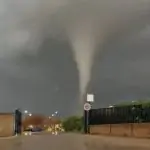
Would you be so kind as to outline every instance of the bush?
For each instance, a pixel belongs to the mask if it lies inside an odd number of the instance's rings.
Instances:
[[[134,101],[124,102],[114,105],[115,107],[128,106],[137,105],[141,105],[143,108],[150,107],[150,100],[149,99],[147,100],[138,100]]]
[[[66,132],[82,132],[83,130],[83,117],[73,116],[68,118],[67,118],[64,120],[62,122],[63,127]]]

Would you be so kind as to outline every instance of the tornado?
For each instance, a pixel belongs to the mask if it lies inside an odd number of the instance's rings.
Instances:
[[[69,37],[71,41],[72,50],[74,55],[74,59],[76,62],[79,75],[79,88],[80,94],[79,98],[81,103],[82,104],[84,97],[83,95],[85,94],[87,86],[89,82],[91,77],[91,73],[94,56],[96,49],[96,38],[94,33],[93,32],[91,27],[89,26],[90,24],[88,21],[87,24],[84,24],[85,22],[82,24],[80,24],[80,28],[78,29],[75,28],[74,32],[69,32],[71,33],[69,36]]]

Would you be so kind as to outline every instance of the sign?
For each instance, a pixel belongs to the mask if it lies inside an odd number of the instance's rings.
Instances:
[[[89,103],[85,103],[84,105],[84,109],[85,111],[89,111],[91,109],[91,105]]]
[[[94,102],[94,95],[92,94],[87,94],[87,102]]]

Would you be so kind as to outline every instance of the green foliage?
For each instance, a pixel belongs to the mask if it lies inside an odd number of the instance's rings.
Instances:
[[[64,128],[66,132],[81,132],[83,129],[83,117],[74,116],[70,116],[72,117],[66,118],[66,119],[62,121],[63,128]]]
[[[150,107],[150,100],[135,100],[137,101],[123,102],[119,104],[113,105],[116,107],[125,106],[138,105],[142,105],[143,108],[148,107]]]

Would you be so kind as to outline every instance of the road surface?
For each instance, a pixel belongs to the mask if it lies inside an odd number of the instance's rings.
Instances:
[[[13,138],[4,139],[0,139],[0,150],[121,150],[150,150],[150,140],[124,138],[114,137],[95,136],[91,136],[75,134],[68,134],[54,135],[46,134],[42,133],[44,134],[38,134],[30,136],[24,136]]]

